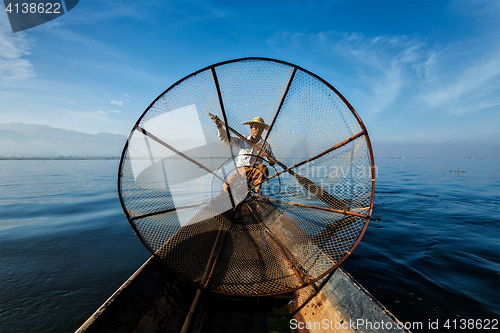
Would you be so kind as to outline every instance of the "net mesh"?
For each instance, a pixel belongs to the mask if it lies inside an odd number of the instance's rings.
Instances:
[[[354,110],[336,90],[320,78],[294,65],[270,59],[250,58],[217,64],[187,76],[162,93],[143,114],[130,134],[120,162],[118,183],[120,200],[128,220],[138,235],[151,252],[168,267],[201,287],[222,293],[253,296],[286,293],[317,283],[340,264],[356,246],[366,229],[373,204],[373,159],[368,135]],[[263,161],[268,176],[259,191],[251,176],[253,164],[246,170],[237,165],[237,156],[244,153],[256,159],[263,141],[252,147],[245,140],[251,133],[248,125],[242,123],[259,116],[272,127],[261,136],[271,147],[274,157]],[[222,130],[235,146],[224,143],[209,113],[218,116],[224,123]],[[227,181],[235,172],[240,176],[237,181]]]

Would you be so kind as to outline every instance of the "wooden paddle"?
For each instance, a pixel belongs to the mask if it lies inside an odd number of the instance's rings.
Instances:
[[[284,164],[280,162],[276,159],[272,157],[267,157],[270,163],[275,163],[288,172],[288,173],[296,178],[298,182],[312,194],[332,208],[346,211],[348,208],[344,203],[329,193],[313,182],[307,178],[297,174],[293,171],[287,168]],[[207,114],[212,118],[217,117],[219,120],[221,125],[225,127],[239,138],[248,144],[260,153],[262,149],[260,148],[245,137],[229,126],[223,123],[218,117],[210,113]]]

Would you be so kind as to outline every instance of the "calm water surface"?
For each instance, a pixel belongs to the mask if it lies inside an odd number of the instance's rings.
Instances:
[[[425,323],[438,319],[441,325],[447,320],[500,318],[500,159],[381,159],[376,161],[378,172],[373,218],[363,239],[351,257],[346,260],[344,267],[403,322],[418,321]]]
[[[438,320],[462,318],[473,319],[500,318],[500,159],[380,159],[376,162],[378,172],[373,218],[362,241],[343,266],[403,322]],[[121,209],[116,188],[117,160],[57,161],[0,161],[0,317],[0,332],[73,332],[149,257],[149,253],[134,234]]]
[[[119,203],[116,186],[118,160],[90,161],[0,161],[0,271],[0,332],[73,332],[150,256],[138,240],[125,218]]]

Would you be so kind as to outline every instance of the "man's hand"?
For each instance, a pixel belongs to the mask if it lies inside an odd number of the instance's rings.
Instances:
[[[268,161],[269,165],[273,166],[275,164],[275,160],[272,156],[269,150],[268,149],[264,149],[266,150],[261,151],[261,156],[268,158]]]
[[[209,115],[212,120],[217,126],[218,127],[222,127],[223,125],[223,123],[218,116],[214,115],[209,113]]]

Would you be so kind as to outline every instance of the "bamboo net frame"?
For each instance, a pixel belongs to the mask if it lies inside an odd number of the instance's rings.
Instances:
[[[218,63],[195,72],[178,81],[157,97],[139,118],[129,136],[121,157],[118,176],[118,189],[121,205],[130,224],[140,239],[153,255],[170,269],[203,288],[221,293],[248,296],[272,295],[290,292],[306,286],[312,286],[331,272],[352,253],[366,230],[373,209],[375,173],[372,149],[368,133],[356,111],[334,87],[316,75],[298,66],[278,60],[259,58],[245,58]],[[263,134],[262,140],[271,145],[274,156],[262,160],[270,174],[262,183],[262,193],[254,193],[252,185],[242,174],[240,180],[230,184],[228,193],[221,190],[236,169],[240,146],[252,149],[253,158],[262,158],[262,143],[248,142],[249,128],[242,123],[260,116],[271,128]],[[208,113],[216,115],[223,121],[225,136],[241,145],[231,146],[221,142],[217,128]]]

